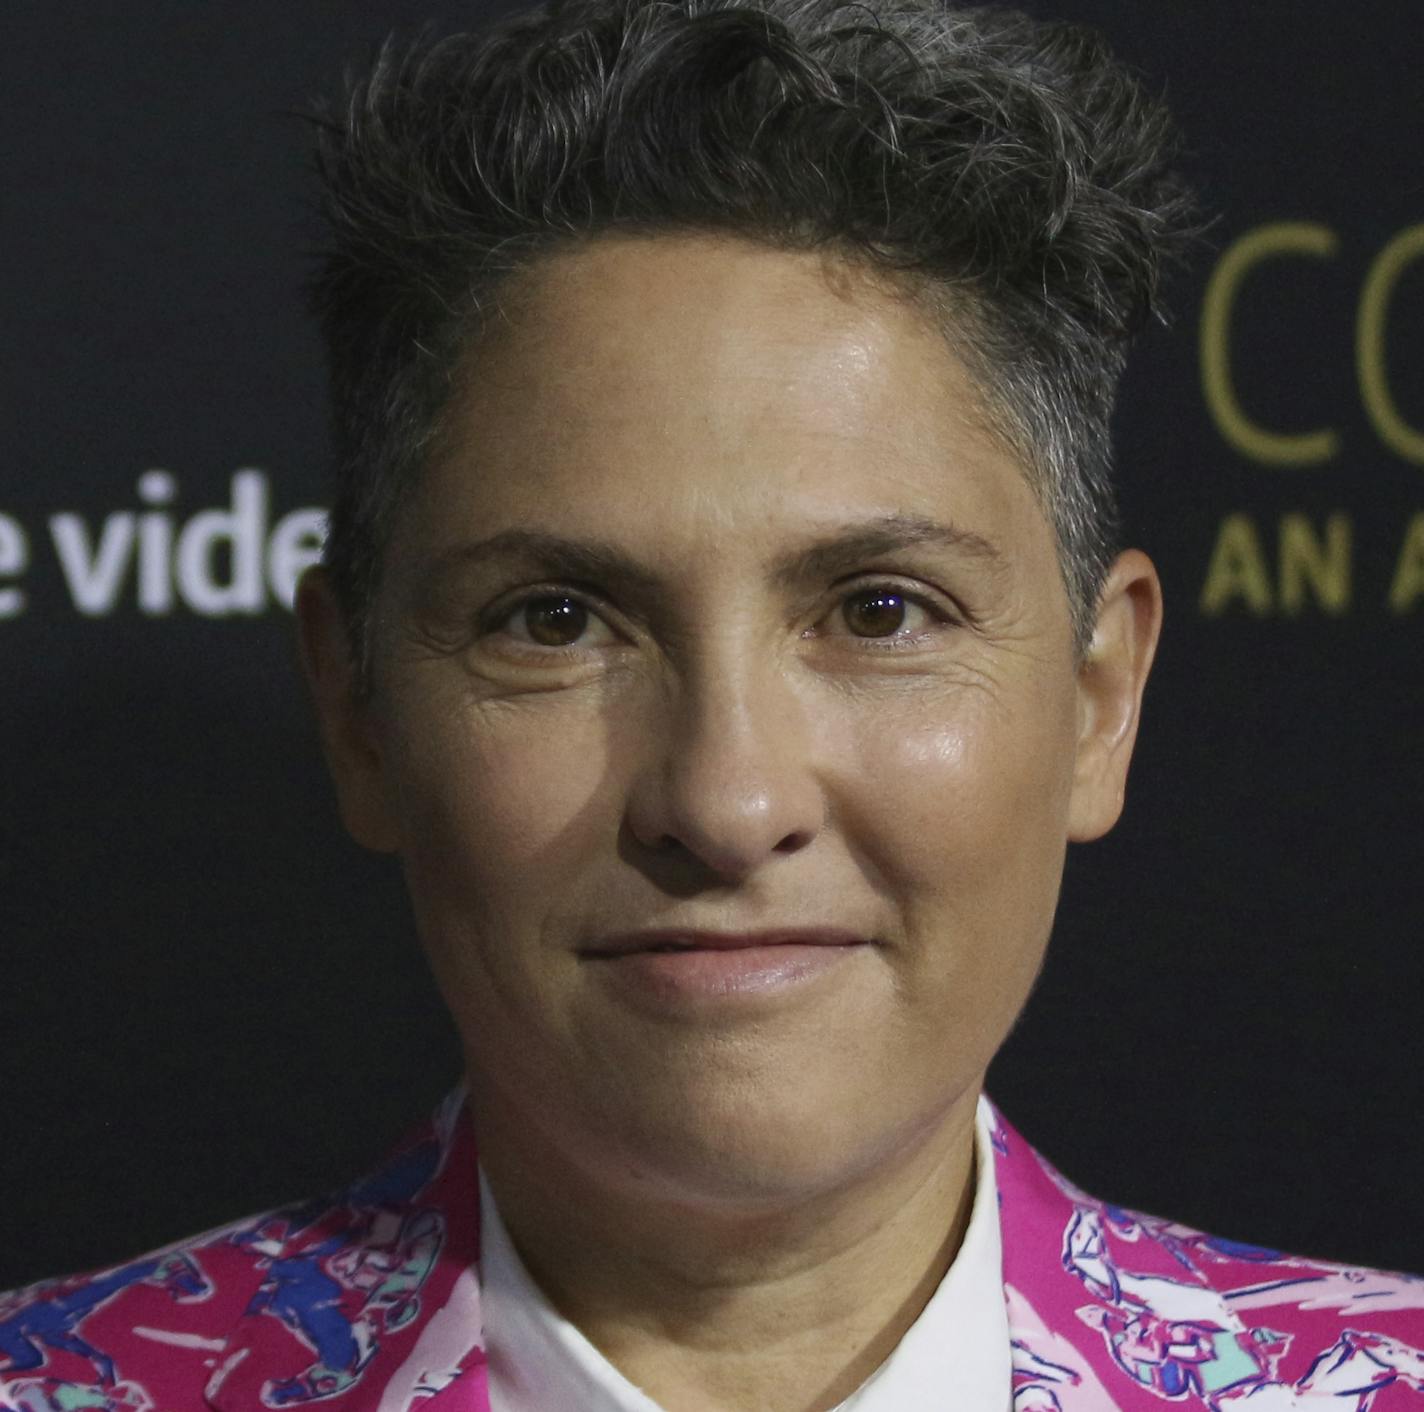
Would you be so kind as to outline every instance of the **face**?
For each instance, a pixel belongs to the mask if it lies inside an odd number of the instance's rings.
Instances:
[[[970,1102],[1042,963],[1068,839],[1103,832],[1115,816],[1157,618],[1140,564],[1117,628],[1108,624],[1087,663],[1077,662],[1052,532],[1016,460],[987,432],[967,371],[916,309],[842,265],[710,237],[610,238],[546,261],[463,367],[442,446],[399,521],[378,606],[375,698],[352,706],[325,586],[305,584],[300,610],[347,824],[363,843],[400,853],[423,942],[465,1044],[472,1086],[487,1104],[519,1112],[543,1141],[600,1178],[714,1198],[804,1194],[869,1168]],[[630,931],[745,931],[832,928],[843,945],[782,953],[797,963],[768,971],[704,953],[615,958],[594,953]]]

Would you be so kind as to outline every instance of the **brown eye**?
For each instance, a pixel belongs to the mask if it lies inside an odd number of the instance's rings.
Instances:
[[[587,629],[589,613],[584,605],[572,599],[561,597],[543,597],[529,600],[524,606],[522,614],[525,627],[531,640],[543,646],[554,647],[569,646],[578,640]]]
[[[842,611],[845,621],[854,634],[864,637],[880,637],[892,635],[903,626],[907,607],[903,595],[879,589],[855,595],[845,601]]]

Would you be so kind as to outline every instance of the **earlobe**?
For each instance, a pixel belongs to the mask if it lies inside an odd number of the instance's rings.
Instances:
[[[1161,584],[1151,561],[1141,550],[1131,549],[1118,556],[1110,569],[1101,594],[1093,639],[1078,670],[1078,739],[1067,837],[1078,843],[1099,838],[1114,826],[1123,807],[1128,769],[1136,737],[1143,694],[1161,630],[1163,610]]]
[[[383,762],[369,707],[356,690],[355,669],[345,620],[326,569],[316,566],[302,574],[294,602],[302,667],[318,720],[324,756],[334,783],[343,824],[356,842],[373,851],[398,852],[399,838],[388,802]]]

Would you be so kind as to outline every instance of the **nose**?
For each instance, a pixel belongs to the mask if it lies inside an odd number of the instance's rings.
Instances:
[[[697,671],[683,674],[656,727],[647,732],[644,763],[635,776],[628,801],[627,822],[631,834],[646,849],[665,857],[692,858],[723,880],[744,877],[775,856],[797,852],[821,832],[826,807],[813,762],[813,742],[804,702],[798,702],[784,680],[771,670],[727,670],[724,664],[704,662]]]

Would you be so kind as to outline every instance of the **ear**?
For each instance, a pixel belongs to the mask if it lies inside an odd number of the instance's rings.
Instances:
[[[317,715],[324,755],[336,789],[339,810],[345,827],[356,842],[373,851],[394,852],[398,847],[398,834],[388,802],[385,774],[370,704],[360,697],[347,625],[326,569],[317,566],[306,569],[299,582],[294,602],[302,667]]]
[[[1110,569],[1100,599],[1094,635],[1078,671],[1078,736],[1073,787],[1069,809],[1068,839],[1080,843],[1099,838],[1114,826],[1123,808],[1128,768],[1137,732],[1143,693],[1161,630],[1163,610],[1161,584],[1150,558],[1133,548],[1120,555]]]

